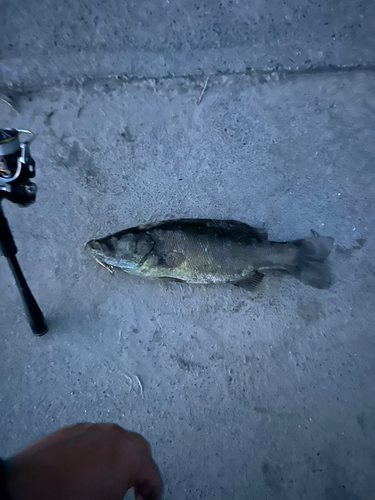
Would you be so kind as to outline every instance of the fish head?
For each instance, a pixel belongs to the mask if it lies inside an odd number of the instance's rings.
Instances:
[[[135,234],[129,232],[125,233],[118,233],[104,238],[91,240],[87,243],[85,248],[98,263],[120,268],[126,271],[136,270],[145,260],[153,247],[154,243],[150,237],[146,234]]]

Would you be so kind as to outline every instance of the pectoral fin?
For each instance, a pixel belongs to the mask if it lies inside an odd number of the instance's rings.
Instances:
[[[235,285],[243,288],[249,291],[256,292],[259,287],[264,277],[264,274],[259,272],[260,271],[254,271],[249,277],[243,280],[234,283]]]

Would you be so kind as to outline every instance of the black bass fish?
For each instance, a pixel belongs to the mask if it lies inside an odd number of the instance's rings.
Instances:
[[[100,239],[95,239],[88,242],[86,248],[100,265],[108,269],[119,268],[126,272],[152,279],[167,279],[173,281],[201,284],[216,283],[230,283],[254,291],[260,284],[266,272],[272,270],[284,270],[305,284],[321,289],[329,288],[331,282],[330,275],[325,262],[333,247],[334,238],[321,236],[313,232],[313,236],[288,242],[270,242],[266,231],[234,220],[180,219],[147,224],[128,229]]]

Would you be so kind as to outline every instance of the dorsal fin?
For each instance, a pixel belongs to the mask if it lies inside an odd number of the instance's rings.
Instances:
[[[230,238],[242,241],[256,240],[258,242],[266,241],[268,237],[267,231],[263,228],[256,228],[242,222],[234,220],[197,219],[176,219],[172,220],[168,220],[155,223],[144,224],[126,231],[135,232],[154,229],[173,230],[187,230],[197,234],[213,234],[219,237],[226,238]]]

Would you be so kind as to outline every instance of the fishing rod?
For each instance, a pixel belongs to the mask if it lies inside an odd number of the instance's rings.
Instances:
[[[29,180],[35,176],[35,163],[30,153],[30,144],[35,136],[30,130],[0,129],[0,254],[7,259],[23,302],[25,310],[32,332],[38,336],[44,335],[48,330],[43,314],[34,297],[26,281],[16,257],[17,248],[1,205],[2,200],[6,199],[24,208],[36,200],[37,185]]]

